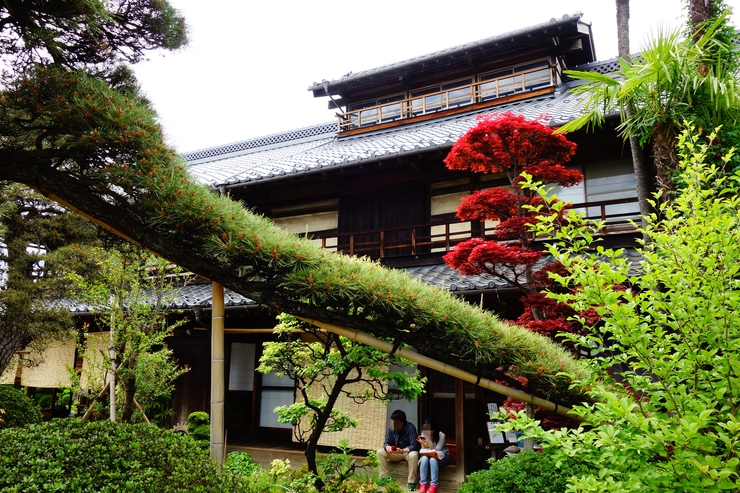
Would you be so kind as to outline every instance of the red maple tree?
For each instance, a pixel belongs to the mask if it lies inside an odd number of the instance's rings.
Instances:
[[[536,206],[543,203],[542,199],[531,190],[524,190],[519,186],[522,171],[530,174],[535,181],[566,187],[577,185],[584,179],[578,170],[566,169],[563,164],[569,162],[577,147],[562,134],[553,135],[553,129],[538,120],[529,120],[520,115],[505,113],[480,118],[477,124],[456,142],[445,160],[445,164],[449,169],[491,174],[505,174],[511,187],[480,190],[464,198],[457,210],[457,217],[464,221],[480,220],[497,221],[494,231],[496,239],[472,238],[459,244],[444,257],[444,261],[463,275],[479,275],[485,273],[505,279],[522,290],[524,310],[517,322],[534,331],[553,338],[560,332],[578,330],[578,325],[568,319],[576,313],[569,307],[547,297],[540,291],[553,287],[547,272],[564,273],[562,265],[557,263],[548,265],[535,272],[534,267],[545,253],[533,247],[535,236],[528,225],[536,223],[538,214],[524,206]],[[553,420],[550,427],[559,427],[569,420],[558,420],[547,411],[545,418]],[[515,410],[521,407],[510,399],[503,404],[507,409]]]
[[[576,185],[584,178],[579,171],[565,168],[563,164],[571,160],[577,146],[562,135],[553,135],[553,129],[537,120],[529,120],[520,115],[505,113],[481,118],[478,123],[456,142],[445,160],[447,168],[492,174],[503,173],[508,179],[511,189],[497,188],[477,191],[463,199],[456,214],[463,221],[478,220],[499,221],[494,230],[496,239],[473,238],[459,244],[444,257],[445,262],[465,275],[477,275],[485,273],[503,278],[523,291],[524,312],[518,321],[535,331],[552,336],[562,330],[572,330],[572,324],[566,319],[574,313],[569,308],[543,296],[539,291],[552,285],[546,272],[560,269],[559,265],[551,265],[535,273],[533,268],[543,255],[543,251],[533,248],[535,237],[528,225],[535,223],[538,214],[524,206],[536,206],[542,204],[542,199],[532,191],[522,189],[519,185],[522,171],[532,175],[534,180],[564,187]]]

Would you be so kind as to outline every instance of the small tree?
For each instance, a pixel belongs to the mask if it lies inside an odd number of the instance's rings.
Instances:
[[[280,422],[293,424],[295,438],[304,445],[309,470],[317,475],[316,449],[322,433],[340,431],[349,427],[357,427],[358,419],[335,407],[340,397],[344,396],[360,404],[374,398],[387,402],[397,398],[416,399],[423,391],[426,378],[421,378],[418,370],[411,374],[401,371],[392,371],[388,368],[394,363],[410,367],[411,363],[373,348],[356,343],[335,334],[323,331],[312,325],[298,320],[282,313],[279,317],[280,322],[274,329],[280,341],[265,343],[258,371],[265,373],[275,372],[279,376],[287,376],[295,381],[298,396],[297,402],[289,406],[281,406],[275,409]]]
[[[128,423],[131,419],[136,404],[147,405],[169,396],[174,388],[173,381],[188,369],[179,367],[172,357],[172,351],[165,347],[164,340],[181,321],[170,324],[167,319],[166,302],[176,289],[169,275],[174,273],[172,267],[168,262],[132,247],[129,251],[111,250],[99,252],[101,275],[92,283],[73,275],[86,300],[90,302],[98,316],[98,324],[110,328],[112,341],[112,351],[100,360],[102,367],[92,369],[100,373],[112,371],[114,387],[120,382],[123,405],[121,420]],[[115,410],[110,417],[115,420]]]
[[[539,232],[554,234],[556,243],[549,249],[570,270],[568,276],[557,276],[560,283],[574,288],[570,293],[553,297],[570,304],[578,311],[592,307],[601,316],[600,324],[589,326],[589,335],[572,336],[575,342],[600,351],[591,361],[592,377],[584,382],[597,404],[573,408],[586,419],[586,428],[548,433],[541,437],[559,452],[592,466],[596,472],[573,479],[570,491],[595,492],[667,491],[688,492],[737,491],[740,486],[740,368],[737,363],[740,359],[740,204],[737,175],[730,180],[722,176],[721,169],[731,156],[717,165],[704,162],[709,145],[701,143],[696,135],[685,131],[678,140],[682,179],[687,185],[670,204],[661,204],[659,213],[648,217],[645,231],[652,241],[640,249],[642,264],[637,267],[621,256],[621,250],[594,249],[590,227],[572,213],[570,226],[559,231],[551,228],[545,217],[539,224]],[[630,271],[639,266],[639,277],[630,277]],[[611,374],[618,368],[618,379]]]
[[[454,250],[444,256],[445,262],[465,275],[476,275],[485,273],[505,279],[523,292],[524,311],[517,321],[531,330],[553,338],[561,331],[571,332],[578,327],[568,320],[575,312],[568,306],[546,297],[540,290],[553,287],[548,272],[564,273],[559,263],[552,264],[535,273],[532,267],[543,257],[543,251],[534,247],[535,235],[528,225],[538,221],[532,208],[542,203],[542,198],[532,191],[520,187],[520,173],[526,172],[543,181],[565,187],[576,185],[583,180],[582,173],[567,169],[562,165],[570,160],[577,147],[562,135],[553,135],[553,130],[539,121],[528,120],[520,115],[506,113],[483,118],[456,142],[445,161],[448,168],[489,174],[504,173],[510,186],[477,191],[463,199],[456,215],[462,220],[483,220],[498,221],[495,231],[496,239],[473,238],[457,245]],[[551,426],[558,427],[570,422],[542,409],[537,413],[545,418]],[[521,410],[526,404],[508,398],[504,406],[511,410]],[[510,376],[526,387],[527,378]],[[530,415],[536,411],[532,406],[527,406]]]
[[[675,177],[678,161],[675,142],[685,120],[689,120],[704,128],[723,126],[711,150],[714,156],[720,156],[738,142],[740,115],[740,87],[736,76],[740,63],[740,55],[733,44],[734,30],[729,23],[729,12],[721,1],[690,1],[691,36],[684,38],[678,30],[671,33],[659,33],[641,52],[640,59],[620,60],[620,69],[613,74],[605,75],[594,72],[566,71],[567,75],[586,82],[573,88],[573,93],[584,96],[582,115],[562,126],[560,131],[574,131],[584,127],[591,128],[603,125],[606,117],[616,111],[622,113],[622,123],[616,128],[624,138],[636,137],[642,146],[651,141],[653,148],[653,162],[659,189],[671,191],[676,188]],[[740,169],[740,163],[736,159],[728,163],[728,170]],[[704,8],[695,8],[702,3]]]
[[[97,242],[96,228],[89,222],[46,199],[22,185],[0,182],[0,375],[7,368],[14,354],[26,348],[32,349],[37,354],[43,353],[51,340],[68,338],[68,330],[74,325],[68,308],[58,302],[70,294],[69,284],[63,276],[66,271],[73,270],[81,276],[88,276],[95,270],[93,261],[86,246]]]
[[[539,121],[528,120],[520,115],[506,113],[483,118],[456,142],[445,161],[448,168],[490,174],[503,173],[508,179],[510,186],[477,191],[463,199],[456,214],[462,221],[486,220],[499,222],[495,228],[496,239],[473,238],[459,244],[444,257],[445,262],[465,275],[476,275],[485,273],[505,279],[524,292],[525,311],[519,321],[535,331],[552,336],[559,331],[571,328],[566,318],[573,313],[566,307],[559,305],[539,294],[540,289],[549,285],[548,270],[559,271],[558,264],[546,268],[540,275],[533,273],[533,266],[544,256],[541,250],[533,248],[535,236],[527,225],[538,221],[529,207],[541,204],[543,200],[530,190],[524,190],[519,185],[521,172],[526,172],[536,179],[566,187],[580,183],[584,177],[576,170],[568,170],[562,165],[571,159],[576,146],[561,135],[553,135],[553,130]]]

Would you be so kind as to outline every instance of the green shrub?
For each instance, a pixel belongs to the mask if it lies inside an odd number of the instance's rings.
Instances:
[[[64,419],[22,428],[11,428],[0,431],[0,491],[6,493],[47,491],[66,492],[154,492],[169,493],[182,492],[223,493],[237,491],[233,477],[228,471],[220,473],[217,467],[190,437],[181,435],[146,424],[123,425],[107,421],[87,423],[77,419]]]
[[[384,493],[404,493],[404,489],[397,483],[391,481],[384,486]]]
[[[586,472],[588,468],[574,462],[562,463],[558,468],[548,452],[539,453],[524,451],[516,455],[492,462],[490,469],[476,472],[469,475],[457,493],[565,493],[568,477],[576,476]]]
[[[200,411],[192,412],[188,417],[188,432],[193,433],[194,429],[202,425],[209,425],[210,421],[208,413]]]
[[[12,427],[22,427],[31,424],[42,422],[42,417],[40,409],[35,403],[20,390],[8,385],[0,385],[0,409],[4,410],[0,424],[0,430]]]
[[[229,453],[226,459],[225,467],[233,474],[237,476],[246,477],[251,476],[254,472],[260,468],[259,464],[254,462],[248,453],[240,451],[236,451]]]

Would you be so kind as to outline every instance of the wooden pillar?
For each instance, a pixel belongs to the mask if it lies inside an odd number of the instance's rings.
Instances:
[[[457,479],[461,484],[465,479],[466,475],[466,457],[465,426],[465,415],[466,409],[465,402],[464,381],[460,379],[455,379],[455,420],[456,442],[456,471]]]
[[[224,303],[224,290],[222,285],[214,282],[212,286],[212,315],[211,338],[211,393],[210,416],[210,457],[219,464],[223,464],[225,459],[223,446],[224,430],[224,402],[225,390],[224,377],[225,373],[224,364],[224,316],[225,312]]]

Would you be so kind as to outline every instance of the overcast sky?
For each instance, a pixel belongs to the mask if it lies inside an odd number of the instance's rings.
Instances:
[[[308,126],[333,120],[333,111],[327,110],[327,98],[314,98],[307,88],[314,82],[335,79],[351,71],[356,72],[541,23],[580,11],[584,14],[583,20],[592,24],[596,54],[600,60],[617,56],[615,0],[323,0],[316,2],[292,0],[169,0],[185,16],[190,28],[190,45],[176,53],[152,54],[149,61],[138,65],[137,71],[142,87],[159,113],[169,144],[182,153]],[[661,29],[681,26],[685,13],[683,0],[631,0],[631,51],[636,51],[650,35]],[[740,13],[740,0],[726,0],[727,4]]]

